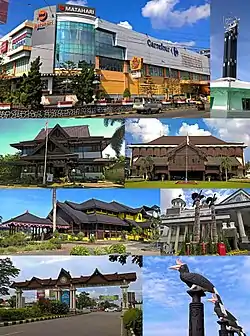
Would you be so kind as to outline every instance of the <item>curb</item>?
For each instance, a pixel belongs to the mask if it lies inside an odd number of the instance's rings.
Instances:
[[[57,315],[59,316],[42,317],[38,318],[24,319],[26,320],[10,321],[2,322],[0,323],[0,327],[3,327],[15,325],[24,324],[40,321],[55,319],[69,317],[69,315]]]
[[[135,334],[132,328],[130,328],[129,331],[129,335],[131,336],[135,336]]]

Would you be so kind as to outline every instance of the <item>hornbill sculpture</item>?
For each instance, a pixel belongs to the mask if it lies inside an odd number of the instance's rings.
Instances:
[[[209,206],[210,207],[214,205],[217,199],[216,194],[214,194],[213,197],[208,197],[206,200],[206,202]]]
[[[217,297],[220,304],[220,308],[225,316],[227,316],[227,314],[219,294],[214,285],[207,279],[203,276],[197,273],[191,273],[187,265],[188,264],[182,263],[180,259],[176,259],[176,265],[168,267],[171,269],[178,270],[180,273],[180,279],[190,287],[191,291],[199,291],[208,292],[213,294]]]
[[[226,312],[226,317],[224,314],[221,309],[220,304],[221,299],[216,296],[217,295],[212,294],[212,298],[207,300],[208,301],[214,303],[214,311],[215,313],[218,317],[220,321],[226,321],[228,325],[227,328],[230,331],[236,332],[239,336],[246,336],[246,334],[244,332],[242,327],[238,325],[238,323],[236,317],[231,314],[227,309]]]
[[[206,196],[202,195],[202,190],[200,190],[199,194],[197,193],[192,193],[193,206],[195,206],[196,201],[201,200]]]

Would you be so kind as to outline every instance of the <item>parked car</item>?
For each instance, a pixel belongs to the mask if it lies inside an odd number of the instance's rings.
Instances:
[[[137,97],[134,99],[133,110],[137,110],[137,113],[144,113],[144,112],[148,114],[155,113],[153,112],[160,113],[162,110],[162,104],[160,101],[153,98],[141,97]]]
[[[117,308],[107,308],[106,307],[105,312],[117,312]]]

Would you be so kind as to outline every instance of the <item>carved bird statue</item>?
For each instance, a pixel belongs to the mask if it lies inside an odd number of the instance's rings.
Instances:
[[[206,200],[206,202],[209,206],[210,207],[214,205],[217,199],[216,194],[214,194],[213,197],[208,197]]]
[[[203,199],[203,198],[206,196],[202,195],[202,191],[201,189],[200,193],[192,193],[192,197],[191,195],[193,202],[193,206],[195,206],[196,201],[199,200],[199,201]]]

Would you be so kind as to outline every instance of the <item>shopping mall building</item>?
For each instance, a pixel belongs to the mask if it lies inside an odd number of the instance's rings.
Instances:
[[[129,89],[132,95],[144,94],[149,85],[155,95],[162,96],[168,96],[181,93],[190,93],[190,87],[196,86],[200,92],[205,94],[209,94],[210,66],[208,57],[175,45],[123,27],[98,18],[94,8],[83,7],[70,5],[59,5],[37,9],[34,13],[34,21],[25,21],[0,39],[0,52],[10,76],[15,79],[28,72],[31,61],[40,56],[42,64],[41,71],[45,90],[50,94],[58,94],[60,90],[60,79],[63,75],[62,64],[68,61],[73,61],[79,69],[82,62],[95,65],[96,72],[100,75],[100,84],[99,88],[111,97],[116,98],[121,97],[125,89]]]

